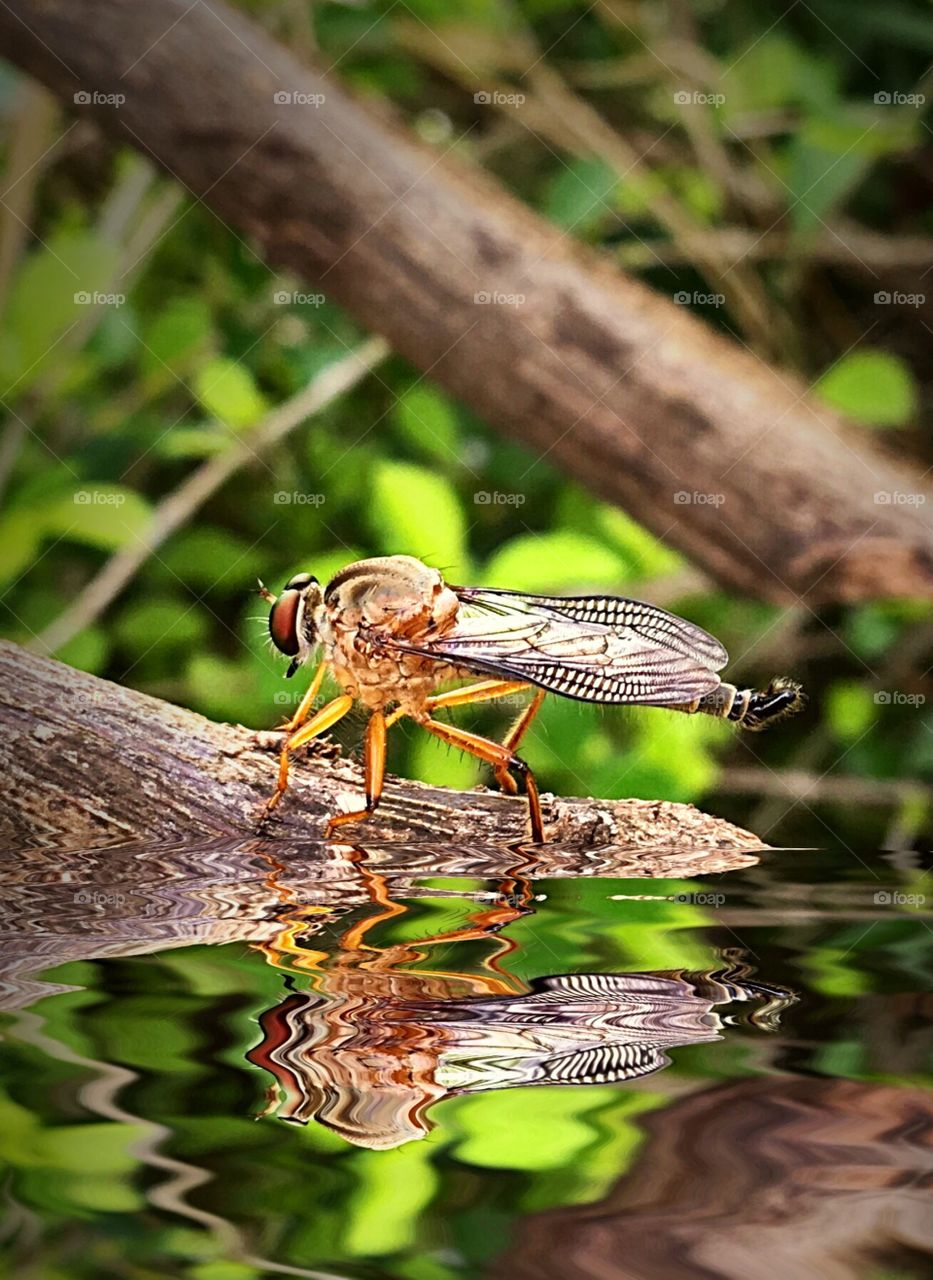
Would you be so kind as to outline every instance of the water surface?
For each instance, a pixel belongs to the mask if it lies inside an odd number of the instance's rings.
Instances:
[[[696,880],[621,879],[597,859],[505,849],[223,843],[23,852],[3,860],[3,1154],[8,1272],[19,1276],[189,1276],[211,1280],[282,1274],[439,1280],[472,1275],[536,1277],[797,1276],[891,1278],[931,1274],[929,978],[933,951],[923,869],[880,853],[871,867],[843,851],[766,853],[758,865]]]

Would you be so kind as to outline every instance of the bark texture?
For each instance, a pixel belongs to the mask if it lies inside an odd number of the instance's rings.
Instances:
[[[6,781],[0,799],[0,840],[12,847],[98,847],[135,841],[166,842],[257,841],[259,813],[274,786],[280,734],[213,722],[191,712],[29,653],[9,643],[0,643],[0,772]],[[526,853],[546,862],[550,874],[614,874],[628,868],[642,875],[706,874],[751,864],[763,846],[753,835],[685,804],[633,800],[559,799],[543,796],[549,845],[524,845]],[[395,861],[405,861],[406,842],[412,846],[410,865],[425,867],[424,874],[481,874],[486,847],[502,863],[501,849],[527,840],[526,801],[485,791],[456,792],[391,778],[376,817],[347,832],[347,843],[363,840],[368,849],[390,842]],[[327,815],[361,804],[361,770],[325,740],[295,757],[291,788],[262,835],[283,844],[300,842],[333,852],[337,844],[320,842]],[[425,846],[440,850],[424,863]]]
[[[260,248],[270,265],[291,268],[389,340],[395,349],[494,424],[639,519],[730,588],[780,602],[803,596],[811,603],[933,593],[933,532],[923,517],[925,492],[919,476],[879,452],[860,434],[809,400],[801,383],[709,329],[679,306],[581,250],[502,191],[493,181],[427,149],[350,98],[334,79],[310,70],[237,11],[183,0],[97,0],[92,7],[67,0],[11,0],[0,7],[0,42],[7,57],[51,87],[73,109],[91,113],[114,138],[139,148]],[[513,482],[517,492],[533,484],[536,462]]]

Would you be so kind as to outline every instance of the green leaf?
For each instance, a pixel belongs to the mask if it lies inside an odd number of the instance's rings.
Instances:
[[[879,427],[899,427],[909,423],[917,409],[917,392],[913,376],[909,368],[900,358],[885,352],[865,349],[851,353],[835,364],[816,384],[815,391],[820,399],[863,425]]]
[[[196,393],[204,408],[231,428],[245,428],[253,425],[267,412],[267,402],[256,385],[251,372],[242,364],[223,356],[209,362],[199,370],[194,380]]]
[[[92,307],[84,300],[100,294],[110,297],[109,286],[117,271],[119,260],[118,247],[93,232],[68,232],[50,236],[44,246],[37,247],[24,258],[15,277],[0,328],[0,395],[19,397],[32,386],[55,357],[56,344],[69,328],[92,313]]]
[[[449,399],[437,390],[425,384],[417,384],[404,392],[395,405],[392,416],[401,436],[414,448],[445,463],[459,456],[459,430],[455,408]]]
[[[827,719],[834,735],[844,743],[854,742],[861,737],[878,718],[878,709],[873,700],[872,693],[864,686],[855,681],[837,681],[827,691],[824,701]]]
[[[534,592],[565,592],[590,589],[615,589],[624,578],[626,567],[622,558],[604,544],[587,535],[568,530],[549,533],[521,535],[507,542],[491,559],[482,575],[483,585]]]
[[[144,343],[140,352],[140,370],[143,375],[160,374],[167,366],[176,372],[183,371],[198,354],[207,350],[213,338],[212,315],[207,303],[198,295],[183,295],[173,299],[160,310],[143,334]]]
[[[146,500],[133,490],[117,485],[88,482],[50,506],[46,513],[45,533],[107,550],[114,550],[144,537],[150,524],[151,510]]]
[[[153,575],[176,585],[180,582],[196,591],[241,589],[249,592],[255,588],[257,579],[264,571],[263,557],[257,548],[228,530],[207,525],[199,525],[175,535],[160,553],[159,561],[152,566]]]
[[[113,625],[113,634],[116,640],[132,654],[142,653],[156,643],[164,650],[190,650],[206,640],[211,628],[206,612],[192,600],[186,600],[179,596],[164,595],[146,597],[121,611]]]
[[[615,193],[619,183],[616,175],[601,158],[577,158],[568,165],[561,164],[548,184],[543,201],[543,213],[558,225],[581,236],[598,228],[608,218],[613,218]]]
[[[418,466],[386,460],[374,464],[372,475],[372,490],[368,507],[369,522],[378,545],[386,553],[404,553],[416,556],[455,574],[463,575],[468,562],[465,523],[460,501],[451,483],[444,477]]]
[[[110,644],[106,633],[102,627],[95,626],[87,628],[74,637],[54,654],[57,659],[75,668],[94,674],[99,674],[104,671],[110,652]]]

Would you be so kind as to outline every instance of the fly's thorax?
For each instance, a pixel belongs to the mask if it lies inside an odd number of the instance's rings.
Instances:
[[[326,658],[340,686],[373,710],[396,703],[417,712],[444,676],[441,664],[418,655],[393,650],[385,642],[413,643],[447,633],[456,623],[460,602],[438,572],[409,556],[395,556],[362,561],[349,566],[334,578],[325,590],[318,630]]]

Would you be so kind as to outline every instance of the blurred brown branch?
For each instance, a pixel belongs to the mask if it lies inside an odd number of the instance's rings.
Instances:
[[[98,0],[91,24],[84,9],[61,0],[14,0],[0,8],[0,31],[6,56],[72,103],[79,92],[91,101],[77,104],[118,140],[140,148],[237,229],[258,241],[270,262],[304,275],[493,424],[520,440],[537,457],[513,484],[529,486],[538,459],[562,467],[604,498],[617,502],[722,583],[740,591],[780,602],[805,597],[808,603],[933,593],[933,531],[924,516],[922,476],[883,454],[861,434],[809,400],[804,385],[704,326],[683,307],[615,271],[607,259],[590,254],[507,195],[485,173],[457,168],[352,100],[334,81],[309,70],[236,11],[162,0],[141,8],[127,0]]]

